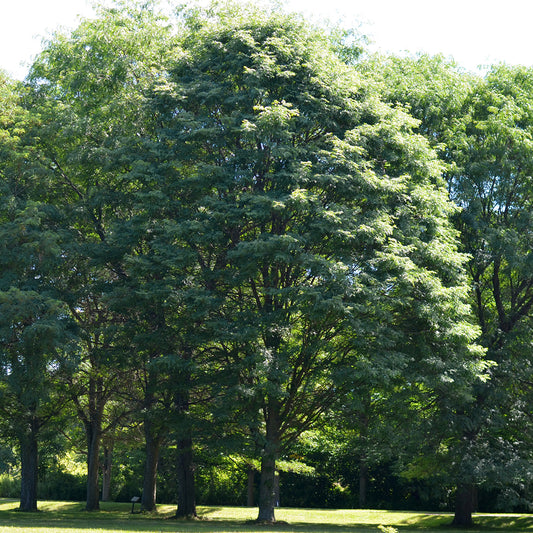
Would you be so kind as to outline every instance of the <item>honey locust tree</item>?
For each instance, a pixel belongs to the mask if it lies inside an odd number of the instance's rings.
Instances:
[[[197,413],[199,404],[209,404],[209,398],[218,369],[205,360],[202,347],[208,333],[204,325],[205,317],[209,315],[212,300],[195,281],[196,266],[192,252],[186,249],[180,241],[180,205],[182,198],[175,198],[159,177],[146,173],[146,179],[136,194],[136,214],[128,223],[116,228],[113,238],[116,242],[129,243],[129,249],[124,255],[124,271],[128,276],[118,284],[109,299],[113,309],[128,317],[121,328],[122,343],[126,351],[132,351],[131,365],[142,397],[140,402],[147,445],[142,505],[145,510],[155,510],[157,465],[160,449],[163,443],[175,443],[177,451],[176,462],[178,516],[195,516],[194,468],[192,460],[192,441],[201,419],[203,425],[209,424],[206,416]],[[154,191],[154,179],[159,183]]]
[[[38,454],[39,446],[47,438],[46,431],[57,418],[64,404],[59,393],[59,376],[67,369],[72,370],[69,360],[72,330],[66,306],[58,300],[54,284],[61,270],[60,241],[54,209],[47,203],[46,189],[33,171],[31,147],[25,144],[26,132],[33,120],[20,104],[23,91],[21,87],[10,82],[0,72],[0,411],[2,415],[1,433],[6,440],[14,441],[20,452],[21,491],[20,511],[37,511]]]
[[[161,171],[174,178],[175,195],[186,203],[176,237],[195,253],[199,281],[220,303],[217,311],[218,331],[209,345],[238,380],[227,393],[244,417],[262,454],[258,521],[274,522],[276,459],[301,432],[313,426],[322,412],[363,372],[403,373],[426,388],[466,386],[476,367],[475,354],[467,348],[476,331],[468,325],[462,262],[448,218],[452,211],[435,156],[422,137],[411,132],[416,124],[408,115],[381,102],[370,81],[337,59],[328,37],[299,18],[246,7],[185,13],[181,55],[176,61],[167,80],[154,94],[154,105],[161,117],[160,148],[168,152]]]
[[[478,384],[471,402],[456,405],[452,425],[456,439],[447,442],[448,458],[440,457],[440,463],[457,484],[454,524],[470,526],[476,505],[478,487],[497,488],[509,504],[520,502],[531,475],[531,419],[527,408],[531,393],[531,310],[532,306],[531,179],[532,168],[529,160],[532,132],[531,106],[533,91],[533,73],[526,67],[494,66],[483,79],[460,72],[454,65],[440,58],[421,57],[416,60],[389,58],[371,67],[384,79],[384,95],[393,102],[407,104],[414,115],[421,120],[420,129],[438,150],[446,165],[446,177],[451,198],[462,209],[456,219],[463,249],[472,256],[468,264],[469,281],[472,287],[471,302],[480,332],[479,342],[487,349],[488,358],[496,363],[487,382]]]
[[[475,505],[476,486],[496,486],[510,503],[519,503],[526,494],[519,487],[530,487],[533,429],[528,405],[531,400],[532,366],[531,328],[533,324],[533,235],[532,231],[533,169],[530,160],[533,135],[533,70],[523,67],[502,67],[494,67],[467,100],[468,112],[464,119],[464,134],[456,139],[454,160],[456,164],[449,176],[452,197],[463,209],[458,222],[465,250],[472,255],[469,268],[474,290],[473,305],[481,331],[480,341],[486,346],[489,358],[496,363],[489,381],[477,390],[474,410],[461,414],[466,421],[465,440],[466,450],[461,452],[460,471],[463,481],[458,488],[455,521],[458,525],[469,525]]]
[[[97,19],[84,21],[70,34],[55,33],[33,65],[28,80],[32,92],[28,102],[33,112],[41,115],[42,125],[34,131],[34,143],[40,154],[40,165],[57,192],[56,206],[63,214],[67,236],[62,253],[69,268],[61,286],[62,295],[79,327],[84,347],[84,360],[79,372],[68,380],[68,390],[85,429],[88,453],[87,510],[99,509],[99,452],[103,432],[112,430],[132,408],[130,391],[133,387],[131,368],[131,350],[123,342],[122,330],[127,317],[111,307],[110,295],[128,276],[122,261],[129,242],[118,242],[114,237],[117,226],[123,226],[135,213],[133,199],[138,181],[138,140],[149,131],[150,119],[143,111],[143,93],[159,74],[168,49],[169,29],[152,2],[141,4],[124,0],[99,9]],[[109,407],[113,407],[114,417],[110,416]],[[121,412],[114,408],[122,405]]]

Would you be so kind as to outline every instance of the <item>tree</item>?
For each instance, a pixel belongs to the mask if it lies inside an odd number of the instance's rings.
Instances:
[[[38,446],[43,436],[43,428],[59,414],[63,403],[57,394],[58,377],[69,365],[69,345],[73,339],[71,325],[66,307],[55,298],[54,280],[62,258],[55,256],[59,248],[60,236],[55,230],[54,210],[46,202],[46,196],[38,189],[39,179],[31,173],[31,150],[23,141],[30,123],[28,115],[20,105],[22,89],[0,75],[0,254],[0,403],[4,421],[2,429],[5,436],[16,441],[20,450],[21,478],[20,510],[37,511]]]
[[[461,268],[464,258],[456,251],[455,234],[447,219],[453,211],[439,174],[440,168],[424,139],[411,133],[415,123],[406,114],[379,101],[371,83],[337,60],[325,35],[295,17],[232,8],[205,16],[196,12],[185,17],[184,53],[177,60],[167,83],[153,97],[163,121],[159,137],[168,154],[164,171],[173,178],[176,196],[187,206],[180,219],[179,240],[195,253],[202,287],[220,301],[218,338],[211,341],[211,350],[235,370],[239,402],[247,398],[246,411],[255,424],[255,439],[261,447],[261,479],[258,521],[274,521],[276,461],[283,449],[313,424],[357,374],[374,369],[403,372],[428,387],[441,388],[455,381],[463,388],[477,369],[475,356],[467,349],[476,332],[466,321],[465,290]]]
[[[532,286],[530,217],[531,209],[531,169],[528,160],[531,132],[532,73],[524,67],[493,67],[484,80],[459,72],[454,65],[437,58],[421,57],[416,60],[389,59],[380,63],[380,71],[384,78],[384,89],[388,99],[406,104],[421,122],[420,129],[439,151],[447,166],[446,176],[451,197],[462,210],[456,219],[464,251],[471,255],[468,271],[472,288],[471,302],[480,331],[479,342],[487,348],[488,358],[497,363],[490,373],[491,380],[477,385],[472,401],[453,407],[456,440],[447,443],[450,453],[447,464],[458,485],[454,524],[464,526],[471,525],[478,486],[497,487],[508,496],[514,492],[528,474],[531,450],[529,417],[523,408],[530,394],[531,375],[527,337],[531,327]]]
[[[2,365],[0,397],[2,401],[2,414],[9,420],[3,433],[16,440],[20,451],[21,485],[20,511],[37,511],[38,452],[39,442],[42,438],[44,427],[59,414],[64,401],[58,394],[58,375],[65,364],[62,353],[66,337],[68,338],[64,309],[60,302],[56,302],[30,290],[20,290],[13,287],[6,291],[0,292],[0,335],[1,343],[0,354]]]
[[[63,296],[80,328],[84,346],[84,362],[79,373],[68,380],[70,393],[86,430],[88,459],[87,510],[98,509],[99,450],[102,434],[114,428],[120,420],[106,420],[106,408],[118,400],[125,408],[122,417],[131,409],[121,400],[126,396],[131,370],[127,365],[129,353],[122,351],[120,329],[126,318],[110,308],[109,296],[126,275],[121,259],[129,244],[113,241],[114,228],[133,216],[132,200],[137,182],[136,152],[139,138],[149,127],[149,117],[138,112],[142,108],[143,92],[160,73],[160,65],[165,59],[169,34],[163,19],[151,11],[153,4],[138,5],[134,2],[123,1],[101,10],[96,21],[83,21],[71,35],[56,34],[32,66],[29,82],[33,90],[30,106],[43,117],[43,126],[35,132],[35,142],[40,151],[41,163],[57,188],[56,206],[63,212],[66,225],[63,232],[70,237],[62,252],[70,268],[62,286]]]
[[[481,341],[487,348],[489,357],[498,364],[492,372],[492,379],[477,391],[475,411],[466,415],[470,426],[467,439],[470,459],[465,466],[469,470],[484,457],[488,447],[493,458],[481,477],[470,472],[458,497],[455,524],[470,524],[474,485],[499,480],[500,486],[517,485],[530,472],[531,450],[531,428],[529,416],[521,406],[530,395],[531,369],[529,363],[531,351],[527,339],[531,331],[533,298],[532,238],[531,231],[532,196],[531,167],[529,160],[532,130],[533,72],[525,68],[507,68],[502,66],[493,68],[468,101],[469,114],[465,121],[465,134],[458,139],[456,167],[450,174],[451,197],[464,209],[459,222],[465,250],[472,255],[470,273],[474,289],[474,308],[481,330]]]

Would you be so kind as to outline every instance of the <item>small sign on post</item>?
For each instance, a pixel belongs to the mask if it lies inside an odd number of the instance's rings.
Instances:
[[[133,514],[135,513],[134,508],[136,503],[140,502],[141,498],[139,496],[135,496],[131,498],[132,505],[131,514]],[[138,513],[142,512],[140,510],[136,512]]]

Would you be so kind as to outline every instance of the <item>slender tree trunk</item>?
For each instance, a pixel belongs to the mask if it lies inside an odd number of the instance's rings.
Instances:
[[[89,388],[87,397],[88,407],[86,415],[78,402],[77,406],[78,411],[84,423],[86,435],[87,447],[87,480],[86,511],[92,511],[99,510],[99,495],[100,451],[102,439],[102,430],[103,414],[106,402],[103,390],[103,376],[91,377],[89,381]],[[92,366],[97,369],[97,364]]]
[[[367,444],[369,440],[368,435],[369,419],[372,403],[370,394],[367,392],[363,397],[362,409],[359,412],[357,418],[357,423],[359,430],[361,442]],[[365,508],[367,503],[368,468],[366,454],[363,450],[359,458],[359,489],[358,500],[359,508]]]
[[[103,415],[106,403],[102,374],[89,376],[88,389],[86,392],[87,398],[87,406],[84,406],[77,395],[73,393],[72,400],[76,407],[78,414],[84,425],[87,447],[87,472],[86,495],[86,511],[92,511],[99,510],[99,477],[100,465],[99,456],[101,444]],[[91,356],[90,363],[91,361],[92,372],[98,373],[98,364]]]
[[[111,478],[112,462],[112,446],[104,446],[104,457],[102,467],[102,501],[110,501]]]
[[[154,416],[152,410],[155,403],[155,396],[158,386],[158,373],[151,368],[147,368],[145,376],[145,388],[143,404],[144,412],[143,428],[145,439],[145,461],[143,481],[143,488],[141,504],[141,508],[146,511],[152,512],[156,511],[157,491],[157,475],[160,452],[160,448],[164,438],[159,434],[161,430],[157,430],[155,425],[152,420]],[[161,318],[162,322],[161,325],[165,322]]]
[[[178,485],[177,489],[177,509],[175,517],[180,518],[184,517],[191,518],[197,518],[195,495],[195,478],[193,458],[193,442],[190,428],[187,428],[179,437],[177,441],[177,481]],[[184,370],[178,373],[177,380],[181,386],[181,390],[177,392],[174,399],[177,414],[185,415],[189,409],[190,403],[190,388],[191,376],[189,372]],[[190,360],[192,357],[192,351],[185,346],[182,351],[184,360]]]
[[[259,492],[259,511],[257,521],[271,523],[275,522],[276,490],[276,462],[279,455],[280,443],[280,438],[279,431],[280,427],[279,420],[279,409],[275,406],[270,406],[266,423],[266,443],[263,450],[261,461],[261,474]]]
[[[255,475],[255,470],[251,465],[248,469],[248,474],[247,497],[247,506],[249,507],[253,507],[254,505],[254,497]]]
[[[359,508],[365,508],[367,500],[367,491],[368,471],[368,467],[365,458],[361,457],[360,461],[359,476],[359,493],[358,498]]]
[[[280,507],[280,475],[278,471],[275,472],[274,481],[274,491],[275,507]]]
[[[37,511],[37,495],[38,473],[38,444],[37,440],[38,424],[36,420],[32,419],[29,424],[29,431],[24,435],[19,438],[19,442],[21,450],[21,483],[20,504],[19,509],[22,511]]]
[[[193,453],[192,438],[188,437],[183,439],[178,440],[177,447],[178,456],[177,460],[178,504],[176,514],[176,518],[187,517],[192,518],[197,516],[195,498],[195,481],[194,474]]]
[[[455,513],[452,525],[459,527],[471,527],[473,524],[472,515],[475,510],[477,493],[474,485],[470,483],[463,484],[459,484],[457,488],[455,506]]]
[[[153,424],[147,418],[144,422],[145,443],[146,455],[144,473],[142,499],[141,505],[142,509],[151,512],[156,511],[157,477],[158,465],[162,438],[154,434]]]

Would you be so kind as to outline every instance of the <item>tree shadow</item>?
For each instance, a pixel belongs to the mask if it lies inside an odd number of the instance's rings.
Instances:
[[[101,512],[88,512],[84,510],[84,504],[79,502],[41,502],[41,513],[24,513],[17,510],[18,501],[0,499],[0,532],[15,527],[30,531],[40,528],[86,530],[91,528],[102,531],[154,531],[178,533],[199,532],[212,533],[232,531],[244,532],[313,533],[379,533],[378,522],[374,523],[353,521],[348,523],[337,524],[325,521],[312,523],[294,520],[289,522],[281,521],[271,524],[263,524],[243,519],[216,518],[225,507],[202,507],[199,511],[199,519],[191,520],[169,520],[171,513],[130,514],[124,504],[106,505]],[[493,531],[521,533],[533,531],[533,515],[499,514],[479,514],[474,516],[474,525],[467,533],[478,533]],[[387,525],[393,525],[399,533],[437,532],[456,533],[465,531],[451,526],[453,515],[449,513],[418,513],[408,518],[399,521],[387,520]]]

